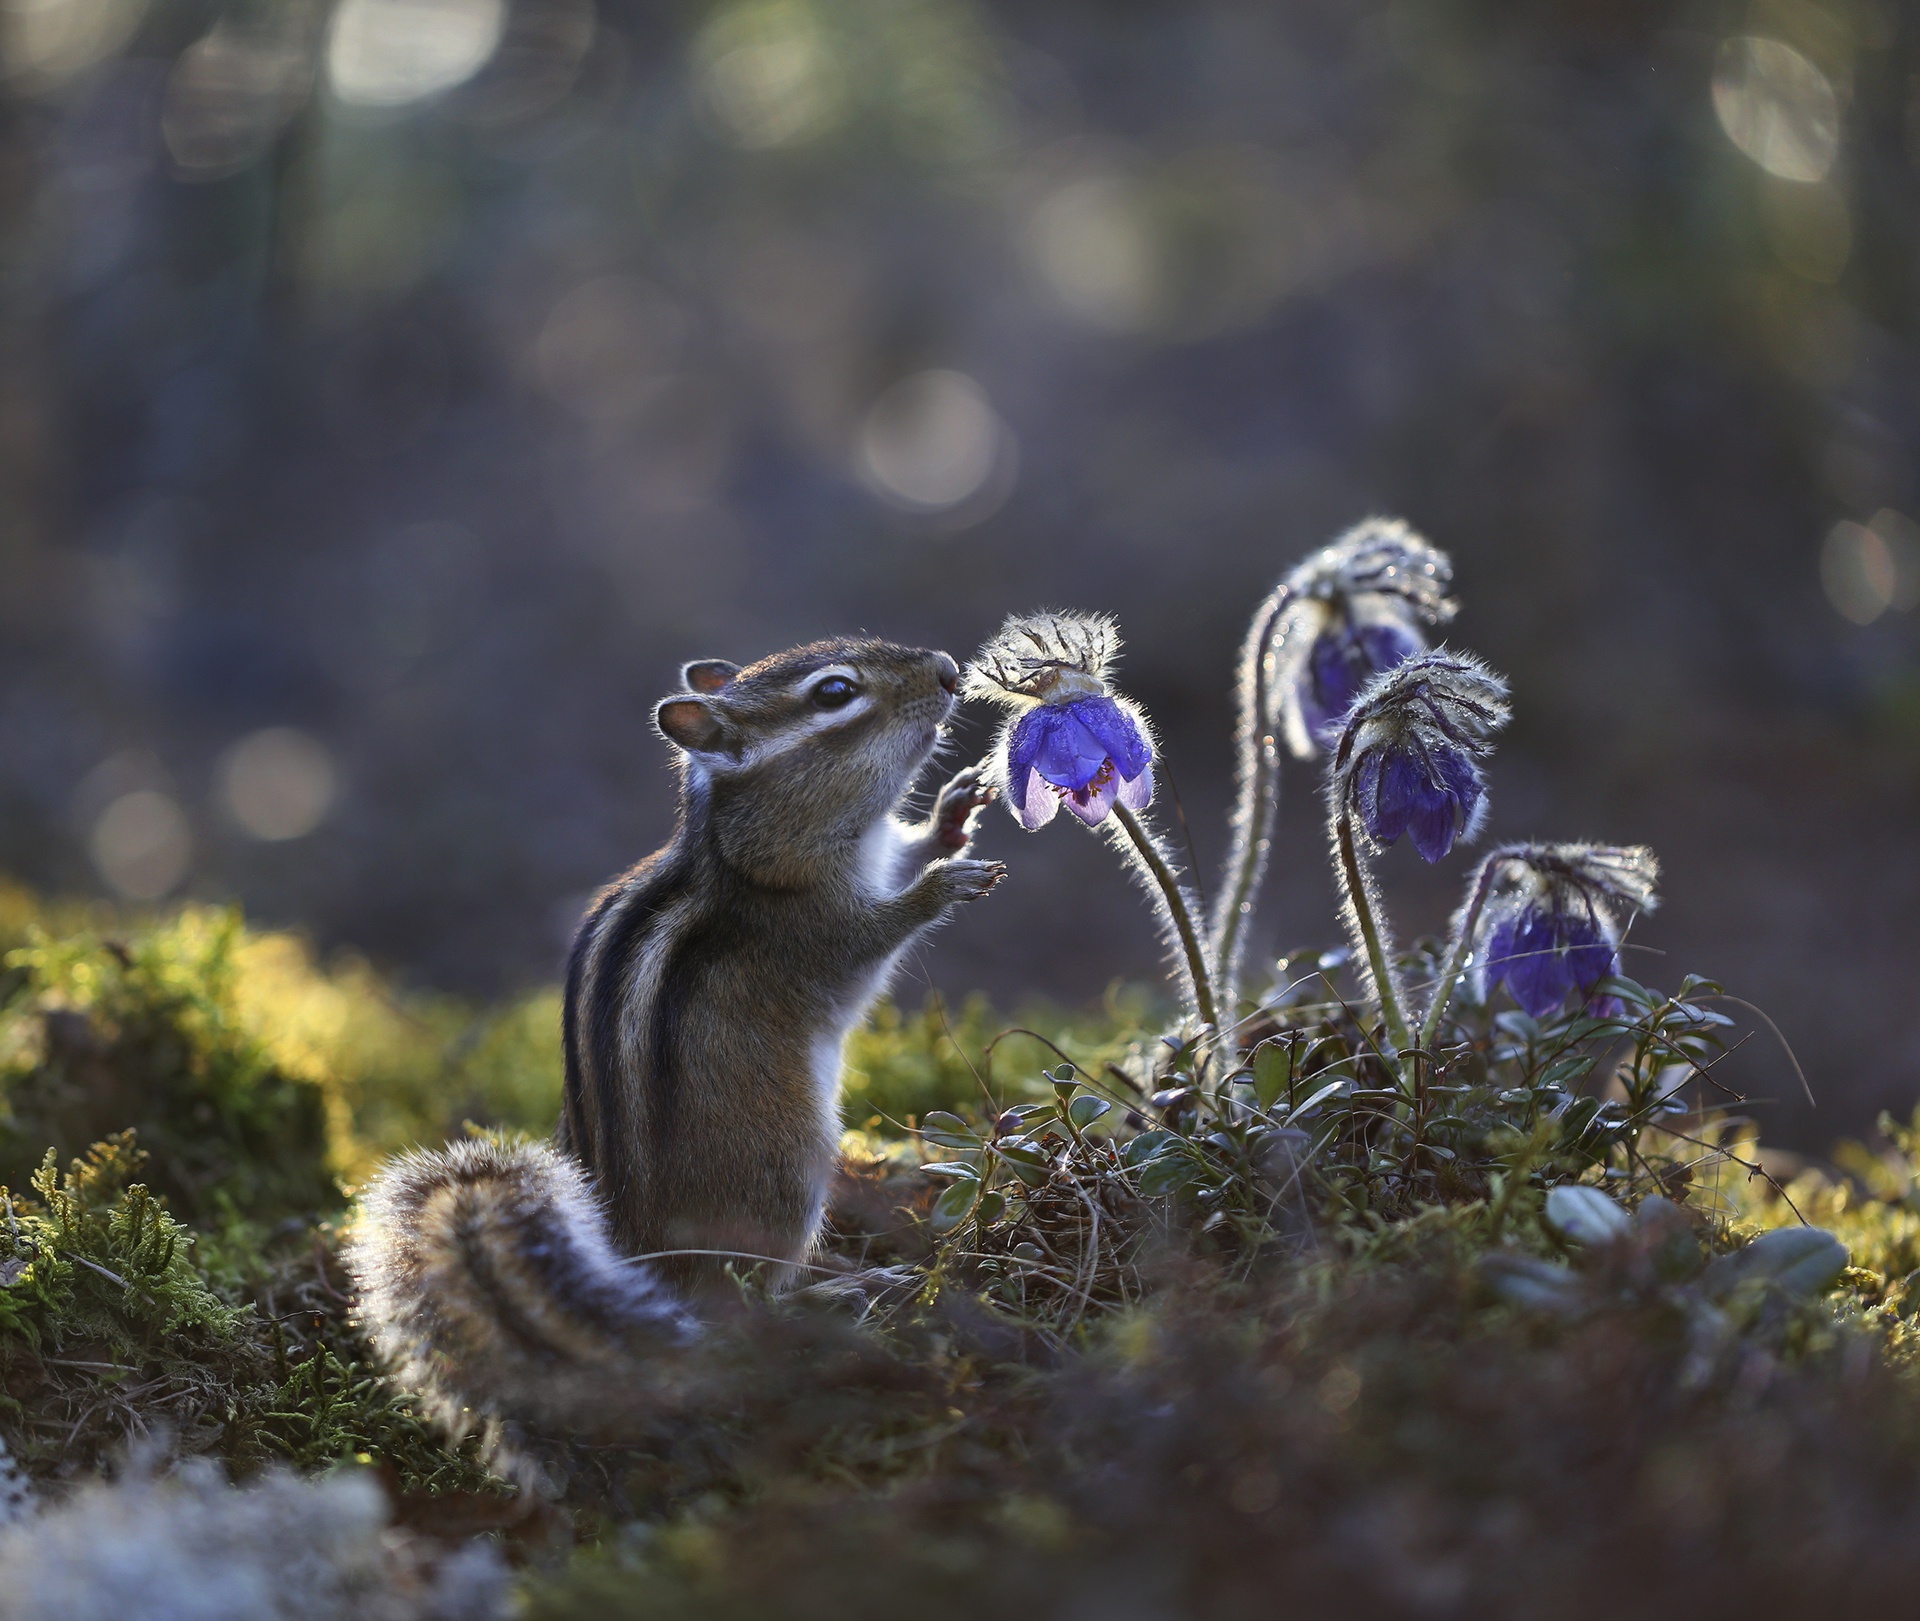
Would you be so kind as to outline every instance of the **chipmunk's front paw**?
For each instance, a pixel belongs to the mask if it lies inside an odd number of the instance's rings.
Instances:
[[[984,783],[982,766],[976,764],[960,771],[941,788],[932,815],[932,842],[939,847],[953,851],[963,851],[969,844],[979,812],[993,801],[996,791]]]
[[[956,857],[937,864],[927,870],[930,877],[936,880],[947,905],[976,900],[985,896],[1006,876],[1007,868],[1003,862]]]

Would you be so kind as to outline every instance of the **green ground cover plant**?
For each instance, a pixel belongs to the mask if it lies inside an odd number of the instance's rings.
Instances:
[[[63,1165],[45,1155],[17,1188],[0,1245],[0,1438],[50,1504],[147,1435],[250,1480],[264,1468],[372,1467],[406,1525],[451,1547],[484,1533],[519,1563],[515,1601],[537,1616],[763,1616],[966,1612],[1005,1601],[1225,1615],[1263,1611],[1277,1586],[1301,1613],[1526,1613],[1537,1590],[1574,1615],[1628,1559],[1653,1612],[1897,1595],[1911,1582],[1920,1509],[1920,1392],[1912,1373],[1920,1138],[1900,1127],[1777,1190],[1742,1167],[1756,1152],[1748,1129],[1669,1114],[1582,1132],[1503,1081],[1564,1063],[1566,1045],[1605,1041],[1619,1065],[1663,1028],[1701,1029],[1673,998],[1627,996],[1612,1038],[1568,1018],[1527,1032],[1479,1007],[1487,1079],[1446,1099],[1454,1151],[1408,1176],[1355,1145],[1288,1190],[1299,1156],[1264,1161],[1246,1132],[1180,1130],[1200,1105],[1139,1095],[1183,1060],[1155,1036],[1147,997],[1008,1039],[988,1009],[886,1011],[859,1047],[875,1106],[855,1124],[829,1255],[911,1269],[911,1285],[857,1314],[819,1292],[744,1304],[636,1447],[596,1463],[596,1489],[529,1505],[413,1415],[365,1361],[333,1261],[345,1203],[255,1218],[231,1195],[184,1224],[155,1193],[167,1171],[124,1133]],[[1366,1063],[1339,999],[1299,995],[1259,1038],[1226,1093],[1260,1091],[1331,1144],[1363,1140],[1369,1100],[1307,1108],[1325,1069]],[[1846,1245],[1846,1271],[1829,1254],[1738,1272],[1759,1234],[1804,1232],[1795,1209]],[[122,920],[113,935],[134,963],[174,952],[205,917]],[[380,1075],[310,1037],[305,1085],[378,1087]],[[295,1000],[365,994],[366,970],[288,980]],[[39,970],[16,979],[5,1019],[37,1017]],[[1613,1214],[1554,1213],[1555,1189],[1592,1191]],[[171,1007],[181,985],[164,974],[117,992]],[[188,1038],[224,1053],[236,1027],[207,1016]],[[63,939],[61,962],[107,949],[85,930]],[[228,919],[229,962],[261,942]],[[234,978],[212,974],[200,994],[239,999]],[[975,1166],[978,1175],[928,1175],[923,1163]]]

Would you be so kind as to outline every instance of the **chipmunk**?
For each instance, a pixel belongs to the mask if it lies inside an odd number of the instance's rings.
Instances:
[[[894,816],[957,705],[958,666],[948,654],[864,639],[816,642],[745,667],[714,659],[684,666],[683,691],[656,706],[655,727],[679,751],[679,820],[672,840],[599,893],[579,929],[568,963],[562,1026],[566,1069],[562,1120],[555,1145],[468,1141],[393,1161],[365,1192],[347,1261],[359,1287],[362,1318],[391,1373],[457,1430],[475,1415],[539,1429],[605,1433],[612,1389],[633,1378],[637,1358],[700,1334],[691,1304],[733,1258],[763,1259],[790,1273],[816,1240],[838,1152],[841,1046],[880,993],[906,947],[960,903],[986,896],[1006,869],[966,855],[975,818],[991,798],[976,767],[956,774],[917,827]]]

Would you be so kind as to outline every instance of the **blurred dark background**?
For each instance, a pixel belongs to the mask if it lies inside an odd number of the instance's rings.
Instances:
[[[1650,0],[1000,0],[232,0],[0,0],[0,866],[45,892],[227,897],[428,983],[487,995],[551,976],[585,894],[667,834],[672,784],[646,714],[689,656],[747,657],[855,628],[966,653],[1014,607],[1111,609],[1129,637],[1125,682],[1158,719],[1203,875],[1221,849],[1230,666],[1251,603],[1295,557],[1370,511],[1402,514],[1454,554],[1464,607],[1454,635],[1514,677],[1519,717],[1496,763],[1492,832],[1649,841],[1665,859],[1667,908],[1639,931],[1643,978],[1708,972],[1774,1015],[1823,1097],[1811,1114],[1769,1035],[1728,1066],[1771,1110],[1769,1136],[1815,1148],[1920,1095],[1920,525],[1920,191],[1920,10],[1896,0],[1665,4]],[[1155,963],[1146,920],[1099,844],[1064,824],[1027,837],[996,813],[986,841],[1015,879],[948,929],[903,982],[1078,1000]],[[1335,937],[1312,784],[1295,773],[1259,942],[1266,951]],[[1427,871],[1403,848],[1384,865],[1407,933],[1440,925],[1466,862]]]

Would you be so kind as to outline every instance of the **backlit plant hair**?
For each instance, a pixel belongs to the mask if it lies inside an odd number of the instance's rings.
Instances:
[[[1121,646],[1116,624],[1105,616],[1049,612],[1010,616],[998,634],[983,646],[965,672],[963,694],[997,703],[1010,712],[997,737],[990,771],[1015,819],[1030,831],[1046,824],[1061,807],[1108,837],[1155,904],[1181,992],[1202,1027],[1219,1027],[1213,970],[1201,928],[1198,900],[1183,879],[1166,840],[1142,815],[1152,798],[1154,742],[1146,716],[1114,688],[1107,677]]]
[[[1227,857],[1208,933],[1220,989],[1230,996],[1237,985],[1246,932],[1266,867],[1278,800],[1280,735],[1298,758],[1310,758],[1320,749],[1322,729],[1339,720],[1370,676],[1426,649],[1425,629],[1450,621],[1456,606],[1447,594],[1452,572],[1449,558],[1400,520],[1371,517],[1312,554],[1285,576],[1255,612],[1241,653],[1237,683],[1236,792]]]
[[[1326,781],[1329,834],[1347,929],[1366,966],[1370,992],[1379,1005],[1394,1069],[1404,1082],[1404,1056],[1412,1047],[1403,990],[1393,969],[1393,940],[1368,857],[1408,834],[1424,859],[1437,862],[1461,836],[1471,836],[1483,818],[1486,798],[1481,766],[1491,751],[1491,737],[1509,718],[1506,683],[1475,658],[1443,649],[1414,657],[1371,679],[1340,728]]]

